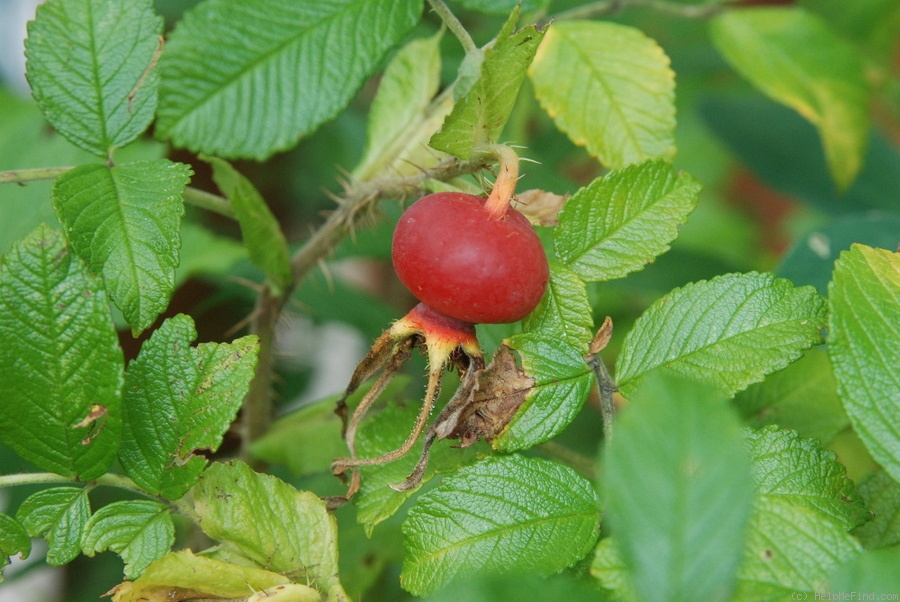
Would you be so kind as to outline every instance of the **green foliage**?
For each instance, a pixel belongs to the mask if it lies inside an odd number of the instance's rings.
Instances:
[[[422,11],[422,0],[342,0],[326,3],[310,0],[254,0],[237,4],[224,0],[207,0],[186,13],[171,35],[161,63],[162,77],[157,127],[159,135],[182,147],[226,157],[263,159],[294,144],[343,109],[384,54],[416,23]]]
[[[84,602],[110,590],[114,602],[220,598],[256,602],[454,600],[779,600],[839,591],[894,592],[900,527],[897,232],[900,155],[890,140],[898,113],[897,8],[891,0],[800,0],[791,7],[746,8],[724,0],[615,1],[229,0],[47,0],[37,11],[26,44],[30,101],[0,87],[0,511],[0,569],[16,554],[59,565],[86,555],[67,602]],[[395,341],[390,324],[414,303],[390,273],[391,231],[404,206],[422,191],[460,190],[487,195],[499,174],[510,185],[515,152],[522,156],[515,207],[534,223],[551,265],[545,298],[521,323],[477,325],[480,340],[451,350],[440,375],[432,416],[420,415],[421,370],[446,332]],[[351,395],[318,396],[345,387],[358,339],[380,337],[350,379]],[[31,536],[47,540],[46,552],[32,553]],[[473,271],[496,257],[470,256]]]
[[[114,458],[121,436],[121,394],[123,379],[123,358],[100,283],[89,274],[79,258],[72,255],[61,232],[42,225],[12,249],[0,268],[0,362],[8,368],[0,371],[0,390],[4,391],[3,410],[0,414],[0,441],[39,467],[69,477],[93,478],[105,473]]]
[[[134,578],[141,574],[150,563],[166,554],[174,543],[175,529],[171,515],[165,505],[148,500],[114,502],[101,508],[92,515],[85,528],[81,543],[84,553],[90,556],[105,550],[113,550],[125,561],[125,578]]]
[[[839,393],[855,430],[871,454],[896,481],[900,481],[900,392],[900,377],[896,369],[900,362],[900,354],[896,342],[900,336],[900,260],[897,253],[855,244],[851,250],[843,253],[836,264],[832,283],[829,288],[829,353],[835,368]]]
[[[185,165],[163,160],[127,163],[111,167],[99,164],[82,165],[61,176],[54,184],[52,196],[55,211],[65,229],[74,251],[86,261],[93,272],[102,273],[108,292],[136,333],[145,330],[166,307],[174,286],[174,275],[178,257],[180,219],[183,213],[181,194],[190,179],[191,170]]]
[[[119,459],[126,473],[143,488],[171,499],[179,499],[196,480],[207,464],[206,458],[192,453],[198,449],[216,450],[235,416],[248,389],[256,367],[258,345],[257,336],[249,335],[230,343],[204,343],[192,348],[189,344],[197,337],[192,318],[178,315],[165,321],[143,346],[138,357],[130,363],[126,375],[124,402],[124,427]]]
[[[749,459],[736,418],[719,394],[706,386],[675,378],[646,379],[619,420],[615,436],[603,455],[601,480],[608,519],[640,600],[727,600],[733,587],[749,517],[753,488]]]
[[[422,496],[411,510],[403,528],[407,554],[403,568],[404,587],[416,595],[426,595],[460,575],[475,569],[492,573],[532,573],[551,574],[573,564],[588,551],[596,539],[599,516],[597,503],[591,484],[570,469],[548,461],[510,455],[490,457],[443,480],[437,489]]]
[[[608,22],[578,21],[557,23],[551,26],[529,72],[537,96],[543,107],[575,144],[585,146],[588,152],[613,169],[656,157],[670,158],[674,153],[674,75],[668,58],[656,42],[637,29]]]
[[[627,336],[617,363],[617,380],[624,394],[629,395],[646,375],[655,370],[664,369],[712,383],[726,395],[732,395],[799,357],[802,350],[820,342],[825,320],[825,302],[811,287],[794,288],[789,281],[775,278],[772,274],[749,273],[724,275],[705,282],[694,283],[673,291],[652,305],[641,317]]]
[[[112,155],[113,150],[134,140],[150,125],[156,108],[159,79],[156,63],[161,42],[162,19],[155,15],[150,0],[123,3],[112,0],[58,0],[41,6],[34,21],[30,23],[26,48],[28,76],[34,97],[46,118],[56,129],[77,146],[103,158]]]

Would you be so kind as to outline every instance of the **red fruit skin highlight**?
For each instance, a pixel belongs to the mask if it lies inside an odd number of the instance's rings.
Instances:
[[[549,277],[549,268],[543,248],[532,226],[523,215],[511,208],[501,217],[493,218],[484,207],[485,198],[454,192],[445,192],[425,196],[410,206],[400,218],[393,237],[392,252],[394,267],[401,281],[420,302],[445,315],[469,323],[506,323],[518,321],[533,311],[543,296]]]

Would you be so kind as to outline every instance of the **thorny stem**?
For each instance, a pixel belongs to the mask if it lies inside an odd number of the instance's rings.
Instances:
[[[446,26],[459,41],[466,52],[467,53],[477,50],[477,46],[463,25],[446,5],[443,0],[428,0],[432,8]]]
[[[282,305],[281,299],[272,296],[268,286],[263,286],[259,293],[250,326],[250,331],[259,337],[259,348],[256,369],[243,405],[241,447],[240,451],[241,459],[253,465],[249,449],[250,445],[267,431],[273,416],[273,393],[272,389],[274,373],[273,360],[275,337],[275,327],[279,318]]]
[[[665,0],[605,0],[585,4],[560,13],[552,17],[553,21],[595,18],[619,12],[628,8],[637,7],[648,8],[676,16],[687,18],[705,19],[711,17],[722,10],[721,4],[700,4],[690,5],[677,3]]]
[[[12,486],[41,484],[64,483],[73,483],[84,484],[88,486],[106,486],[126,490],[150,498],[168,505],[175,511],[198,525],[201,520],[189,502],[183,500],[169,500],[161,496],[155,495],[143,489],[126,476],[108,473],[89,481],[80,481],[74,478],[64,476],[53,473],[46,472],[44,473],[25,473],[9,475],[0,475],[0,488]]]

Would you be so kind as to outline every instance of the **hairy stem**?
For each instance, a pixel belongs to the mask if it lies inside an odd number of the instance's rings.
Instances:
[[[108,473],[90,481],[80,481],[74,478],[62,476],[54,473],[46,472],[42,473],[23,473],[11,475],[0,475],[0,488],[21,485],[68,483],[84,484],[88,486],[103,486],[112,487],[129,491],[165,504],[181,515],[189,519],[196,524],[199,524],[199,518],[190,503],[184,500],[169,500],[161,496],[155,495],[143,489],[132,480],[126,476]]]
[[[429,0],[429,3],[434,11],[440,18],[445,25],[460,42],[466,53],[477,50],[477,46],[467,31],[457,18],[442,0]]]
[[[268,431],[273,415],[274,348],[275,338],[275,329],[283,304],[281,297],[273,297],[268,286],[263,286],[258,297],[251,322],[250,331],[259,337],[259,350],[255,374],[243,402],[241,447],[240,452],[241,458],[246,462],[253,465],[250,455],[250,445]]]
[[[601,414],[603,425],[604,440],[607,445],[613,436],[613,425],[615,414],[615,406],[612,394],[617,391],[617,387],[604,363],[597,353],[587,356],[586,361],[593,371],[595,375],[600,396],[600,402]]]
[[[499,166],[496,180],[489,196],[485,203],[485,208],[493,219],[498,219],[506,215],[511,200],[514,194],[519,175],[519,159],[516,153],[508,146],[497,144],[488,147],[488,155],[494,155],[498,160]]]

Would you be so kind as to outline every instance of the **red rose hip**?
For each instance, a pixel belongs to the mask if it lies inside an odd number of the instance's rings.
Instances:
[[[403,284],[423,303],[444,315],[469,323],[508,323],[522,319],[534,310],[544,293],[549,277],[548,263],[542,245],[530,223],[522,214],[510,208],[500,217],[493,217],[484,206],[485,198],[454,192],[443,192],[425,196],[410,206],[401,217],[393,235],[392,256],[395,270]]]

